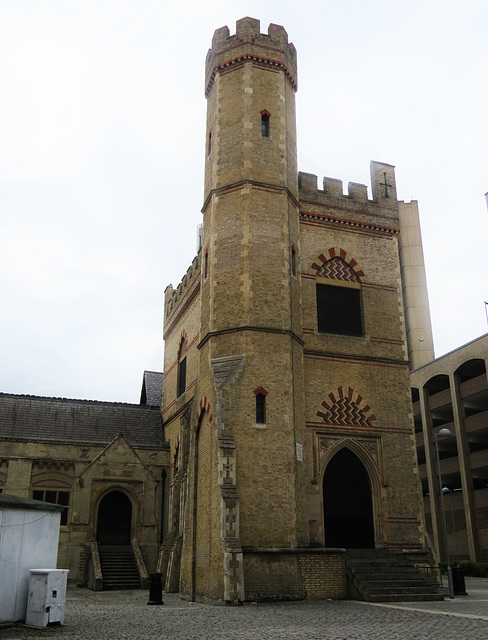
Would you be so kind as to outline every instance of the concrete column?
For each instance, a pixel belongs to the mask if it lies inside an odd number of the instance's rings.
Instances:
[[[478,532],[476,510],[473,492],[473,485],[470,464],[470,459],[469,444],[465,428],[464,419],[464,408],[460,390],[459,377],[452,372],[449,375],[451,390],[451,398],[458,455],[458,460],[461,480],[469,549],[471,559],[475,561],[481,561],[481,553]]]
[[[411,369],[415,369],[426,364],[434,359],[434,350],[428,296],[418,206],[416,200],[409,203],[399,202],[398,207],[400,227],[399,244],[399,252],[401,267],[402,288],[405,316],[407,342]]]
[[[440,559],[444,555],[444,551],[442,527],[442,522],[440,510],[439,489],[439,484],[435,470],[437,467],[435,448],[433,440],[433,436],[431,412],[429,406],[429,393],[423,388],[419,389],[420,399],[420,405],[426,460],[426,466],[429,490],[433,535],[432,543]]]

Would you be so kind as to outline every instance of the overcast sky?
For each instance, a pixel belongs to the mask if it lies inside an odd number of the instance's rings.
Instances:
[[[271,21],[285,27],[298,52],[297,126],[299,170],[369,185],[369,162],[373,159],[395,165],[399,199],[419,201],[436,355],[440,355],[488,331],[484,300],[488,300],[487,271],[488,214],[484,195],[488,188],[488,119],[487,46],[488,2],[484,0],[367,0],[237,1],[171,3],[161,0],[0,0],[0,392],[131,402],[139,402],[143,369],[163,370],[162,311],[164,287],[177,286],[196,253],[196,227],[201,221],[205,132],[204,61],[214,30],[227,24],[233,34],[236,20],[247,15],[260,19],[263,33]]]

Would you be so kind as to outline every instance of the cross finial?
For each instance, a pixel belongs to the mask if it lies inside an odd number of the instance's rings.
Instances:
[[[388,193],[388,188],[392,188],[392,185],[387,182],[387,176],[386,172],[383,172],[384,178],[384,182],[380,182],[380,186],[384,186],[385,188],[385,198],[389,198],[390,197]]]

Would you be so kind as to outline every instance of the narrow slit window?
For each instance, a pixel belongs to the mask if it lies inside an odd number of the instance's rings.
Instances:
[[[296,276],[296,251],[294,247],[292,247],[291,256],[291,267],[292,275],[295,276]]]
[[[269,137],[270,135],[270,117],[268,113],[262,113],[261,116],[261,127],[262,137]]]
[[[204,263],[204,278],[205,280],[208,276],[208,250],[205,254]]]
[[[212,132],[209,132],[208,141],[208,155],[212,154],[211,153],[212,145]]]
[[[182,337],[178,354],[177,381],[177,397],[181,396],[185,392],[186,388],[186,363],[185,346],[186,346],[184,338]]]
[[[266,424],[266,396],[262,393],[258,393],[256,396],[256,424]]]
[[[186,356],[178,364],[178,384],[177,395],[178,397],[183,394],[186,389]]]

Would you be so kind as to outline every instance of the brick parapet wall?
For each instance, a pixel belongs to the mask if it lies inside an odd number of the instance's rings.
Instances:
[[[188,305],[191,304],[196,294],[198,294],[200,287],[201,253],[199,253],[193,260],[186,273],[175,290],[172,285],[168,285],[165,291],[165,298],[164,329],[165,339],[173,329],[180,317],[185,311]]]
[[[322,189],[318,188],[318,176],[300,171],[298,175],[300,207],[302,214],[317,215],[325,214],[340,221],[359,226],[368,226],[397,233],[399,229],[398,204],[396,196],[396,188],[394,167],[384,163],[372,162],[370,167],[371,173],[372,199],[368,199],[368,189],[366,185],[349,182],[347,195],[343,193],[343,184],[341,180],[327,177],[323,179]]]

